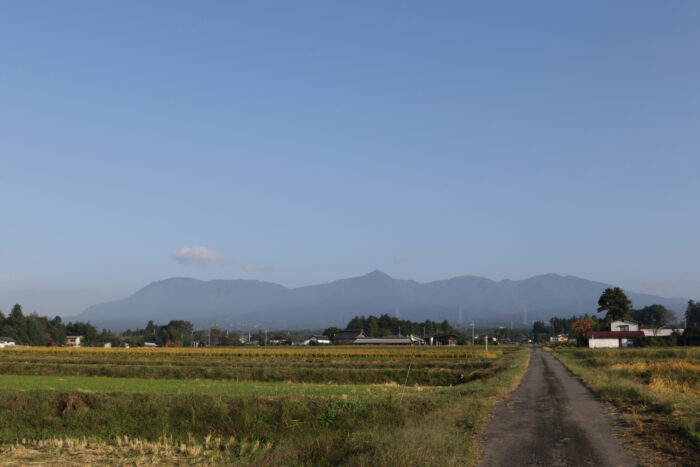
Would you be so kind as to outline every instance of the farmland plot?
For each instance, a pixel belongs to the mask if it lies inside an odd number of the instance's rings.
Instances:
[[[516,385],[527,365],[528,353],[515,348],[486,352],[463,347],[449,348],[329,348],[181,349],[66,349],[44,348],[5,349],[0,352],[0,413],[4,421],[0,429],[3,459],[17,464],[61,460],[91,463],[122,459],[128,462],[251,464],[430,464],[467,465],[476,461],[480,450],[473,440],[494,404]]]

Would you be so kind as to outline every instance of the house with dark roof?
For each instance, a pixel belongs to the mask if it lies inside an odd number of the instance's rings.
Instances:
[[[589,348],[615,348],[632,346],[636,344],[640,338],[644,337],[644,332],[640,331],[589,331],[586,335],[588,340]]]
[[[353,344],[355,340],[367,337],[362,329],[346,329],[335,333],[331,341],[335,344],[343,345],[348,344]]]
[[[642,325],[636,321],[628,320],[620,320],[611,322],[611,331],[642,331],[646,337],[668,337],[673,334],[682,335],[684,331],[684,328],[662,327],[660,328],[647,325]]]
[[[331,344],[331,340],[332,339],[327,336],[323,335],[313,335],[306,341],[305,345],[326,345]]]
[[[267,342],[268,345],[291,345],[291,340],[289,337],[285,336],[281,336],[277,335],[279,336],[274,336],[270,338]]]
[[[420,345],[424,344],[423,339],[412,335],[407,336],[376,337],[369,337],[359,338],[354,341],[353,344],[358,345]]]

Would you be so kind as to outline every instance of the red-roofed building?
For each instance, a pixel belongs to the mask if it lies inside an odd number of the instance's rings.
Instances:
[[[634,345],[636,339],[644,338],[644,333],[640,331],[590,331],[585,335],[588,338],[589,348],[614,348],[625,347]]]

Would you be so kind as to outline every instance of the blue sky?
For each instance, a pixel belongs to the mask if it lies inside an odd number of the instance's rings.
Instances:
[[[381,269],[395,277],[428,281],[466,274],[516,279],[552,272],[608,282],[641,292],[700,298],[700,85],[700,2],[623,2],[224,2],[130,1],[108,2],[4,2],[0,8],[0,305],[6,313],[15,301],[40,314],[77,313],[90,304],[124,297],[150,282],[173,276],[261,279],[298,287]]]

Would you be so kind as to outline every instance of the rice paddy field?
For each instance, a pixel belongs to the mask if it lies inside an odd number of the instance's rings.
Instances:
[[[50,463],[213,464],[280,465],[471,465],[477,461],[481,452],[474,439],[494,405],[516,386],[525,371],[529,356],[525,348],[508,347],[488,352],[467,347],[353,348],[336,346],[300,348],[118,349],[0,348],[0,453],[5,464]]]
[[[555,356],[584,381],[586,385],[612,404],[630,428],[626,434],[627,440],[641,450],[646,450],[645,457],[652,459],[658,454],[653,465],[667,464],[686,465],[688,459],[700,460],[700,348],[694,347],[603,349],[589,349],[556,347],[552,349]],[[700,462],[690,462],[697,466]]]

